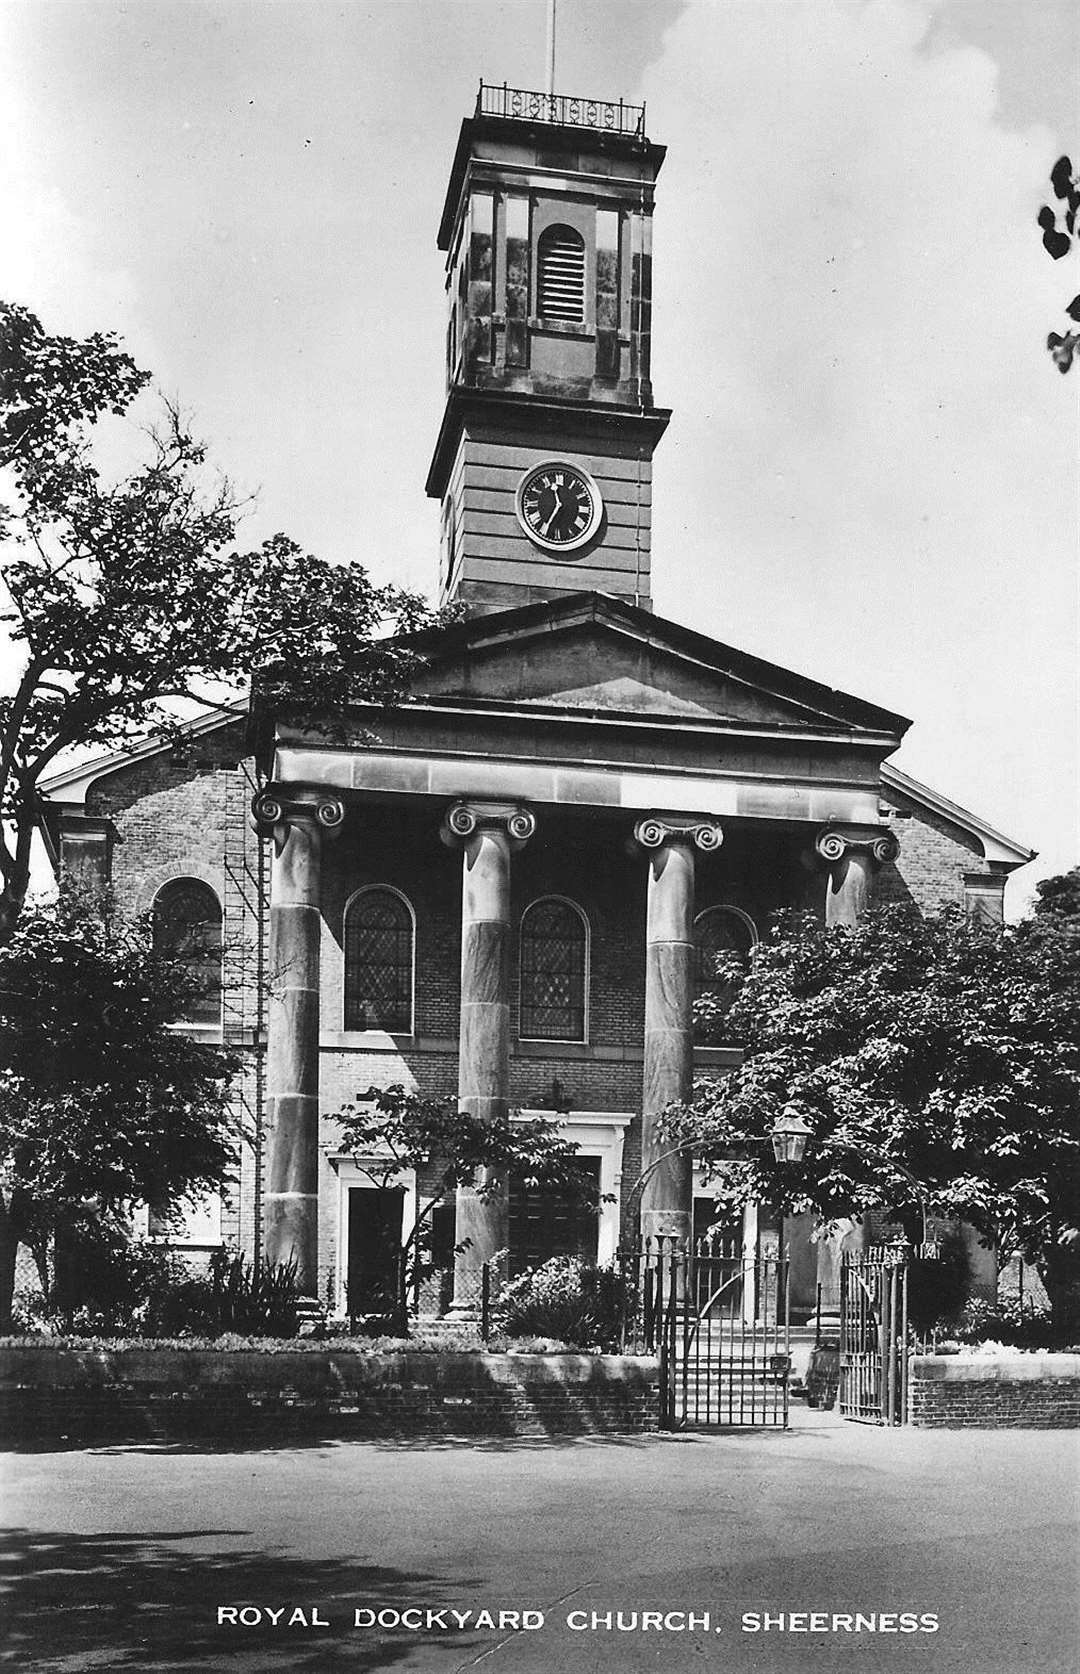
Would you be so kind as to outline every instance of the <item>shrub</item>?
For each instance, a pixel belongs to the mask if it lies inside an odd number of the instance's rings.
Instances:
[[[538,1268],[526,1270],[504,1288],[494,1311],[496,1326],[512,1338],[553,1339],[572,1347],[608,1350],[617,1349],[627,1308],[626,1284],[617,1269],[599,1267],[572,1255],[551,1258]]]
[[[295,1263],[275,1265],[252,1264],[239,1255],[222,1249],[214,1252],[207,1275],[189,1277],[166,1294],[146,1322],[150,1333],[167,1337],[191,1335],[213,1338],[227,1333],[247,1337],[295,1337],[298,1329],[296,1275]]]
[[[910,1261],[908,1274],[908,1309],[910,1323],[917,1332],[926,1333],[945,1327],[952,1329],[968,1302],[971,1284],[971,1261],[965,1238],[958,1226],[945,1227],[941,1234],[938,1257],[932,1261],[916,1257]]]
[[[184,1278],[186,1267],[172,1252],[162,1246],[132,1239],[128,1229],[103,1221],[80,1226],[77,1239],[57,1239],[56,1276],[51,1300],[41,1305],[37,1313],[41,1324],[60,1326],[72,1336],[140,1335]]]
[[[1048,1305],[1025,1302],[1022,1311],[1017,1298],[1007,1297],[992,1301],[975,1298],[967,1303],[953,1332],[954,1339],[963,1344],[975,1344],[990,1341],[1017,1348],[1043,1348],[1052,1346],[1051,1314]]]

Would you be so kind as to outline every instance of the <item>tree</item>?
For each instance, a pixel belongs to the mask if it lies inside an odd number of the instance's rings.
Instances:
[[[109,333],[79,341],[49,335],[29,310],[0,302],[0,462],[8,487],[8,503],[0,506],[0,572],[11,607],[4,619],[23,657],[15,690],[0,706],[0,938],[12,932],[28,887],[32,837],[40,819],[39,783],[59,754],[74,746],[118,747],[138,733],[176,728],[179,702],[210,702],[251,682],[263,703],[280,713],[341,715],[352,702],[394,703],[402,697],[420,657],[409,635],[432,620],[418,597],[392,586],[375,587],[360,564],[334,565],[312,557],[280,534],[248,554],[233,551],[238,509],[227,483],[208,481],[205,450],[167,405],[161,429],[147,436],[145,463],[117,482],[105,482],[95,462],[95,427],[105,415],[125,415],[149,380]]]
[[[1077,215],[1080,210],[1080,175],[1074,172],[1069,155],[1063,155],[1056,162],[1049,178],[1056,197],[1066,207],[1061,211],[1062,225],[1058,225],[1057,215],[1052,207],[1044,204],[1039,211],[1038,223],[1042,230],[1042,242],[1053,260],[1060,260],[1072,250],[1075,236]],[[1080,333],[1070,330],[1063,335],[1050,333],[1047,339],[1047,347],[1060,372],[1067,373],[1080,346]],[[1080,323],[1080,294],[1067,305],[1066,311],[1071,320]]]
[[[84,1243],[97,1246],[129,1239],[133,1209],[138,1203],[175,1207],[219,1186],[235,1161],[238,1136],[228,1091],[235,1056],[172,1027],[184,1015],[193,982],[186,969],[154,950],[146,925],[124,921],[107,907],[64,898],[52,907],[28,907],[0,953],[0,1330],[9,1329],[17,1247],[24,1243],[34,1256],[47,1300],[55,1299],[54,1253],[58,1237],[70,1255]]]
[[[1037,1266],[1051,1301],[1055,1334],[1064,1342],[1080,1338],[1080,870],[1040,885],[1040,903],[1031,918],[1015,928],[989,926],[947,911],[925,917],[902,907],[873,912],[858,929],[828,929],[808,918],[782,914],[757,950],[726,1015],[712,1014],[713,1036],[744,1048],[745,1062],[726,1080],[700,1083],[691,1102],[668,1113],[668,1134],[719,1169],[729,1205],[762,1198],[789,1213],[811,1210],[830,1221],[880,1206],[917,1238],[921,1204],[970,1223],[1006,1257],[1016,1251]],[[773,1120],[793,1104],[815,1131],[804,1164],[779,1166],[763,1154]],[[739,1141],[746,1134],[762,1136],[761,1155]]]
[[[425,1201],[399,1254],[403,1280],[395,1311],[403,1328],[408,1284],[431,1270],[426,1251],[434,1210],[461,1185],[472,1184],[482,1198],[499,1194],[510,1171],[522,1174],[527,1185],[560,1188],[572,1196],[587,1198],[592,1188],[580,1169],[576,1145],[561,1138],[555,1124],[543,1118],[485,1121],[460,1108],[454,1100],[427,1099],[398,1085],[383,1089],[371,1088],[338,1114],[343,1151],[353,1153],[357,1166],[376,1187],[391,1187],[405,1169],[426,1173]]]

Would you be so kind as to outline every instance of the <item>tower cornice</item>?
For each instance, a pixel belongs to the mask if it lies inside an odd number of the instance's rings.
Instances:
[[[671,417],[671,409],[629,407],[611,402],[604,405],[595,401],[545,397],[511,391],[455,386],[449,393],[425,485],[428,497],[443,496],[462,431],[469,422],[501,423],[509,430],[543,430],[557,440],[570,432],[629,440],[637,437],[650,455],[665,432]]]

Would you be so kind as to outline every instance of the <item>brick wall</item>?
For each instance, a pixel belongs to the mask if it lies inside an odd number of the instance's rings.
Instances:
[[[925,1428],[1080,1428],[1080,1354],[1005,1354],[998,1358],[966,1356],[937,1356],[913,1357],[909,1378],[909,1422]]]
[[[978,840],[891,788],[882,793],[882,803],[893,810],[892,828],[901,847],[897,860],[883,868],[874,881],[874,904],[911,903],[925,913],[947,904],[962,905],[964,901],[963,873],[986,870],[981,847]]]
[[[635,1433],[658,1428],[658,1369],[653,1360],[614,1356],[402,1352],[375,1354],[328,1348],[275,1352],[153,1348],[89,1350],[9,1347],[0,1349],[0,1426],[9,1446],[66,1440],[72,1442],[162,1440],[184,1435],[266,1442],[286,1431],[338,1437],[491,1435],[531,1437]]]

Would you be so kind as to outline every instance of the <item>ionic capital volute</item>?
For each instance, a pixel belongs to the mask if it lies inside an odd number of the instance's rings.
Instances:
[[[650,852],[660,849],[665,843],[680,842],[691,844],[703,852],[713,852],[719,849],[723,841],[723,832],[718,822],[706,816],[683,816],[664,814],[653,814],[640,819],[634,826],[634,839],[640,847]]]
[[[536,831],[536,818],[530,809],[519,803],[458,800],[446,811],[440,829],[440,840],[452,848],[462,847],[483,830],[505,831],[512,851],[520,850]]]
[[[335,837],[343,827],[345,816],[344,802],[334,794],[313,788],[270,784],[254,796],[251,803],[253,829],[260,837],[273,839],[279,851],[290,828],[300,824],[309,824],[317,830],[323,839]]]
[[[831,823],[819,830],[815,842],[815,850],[822,859],[832,866],[840,861],[850,852],[865,855],[876,865],[881,866],[895,860],[899,853],[899,843],[893,832],[886,827]]]

